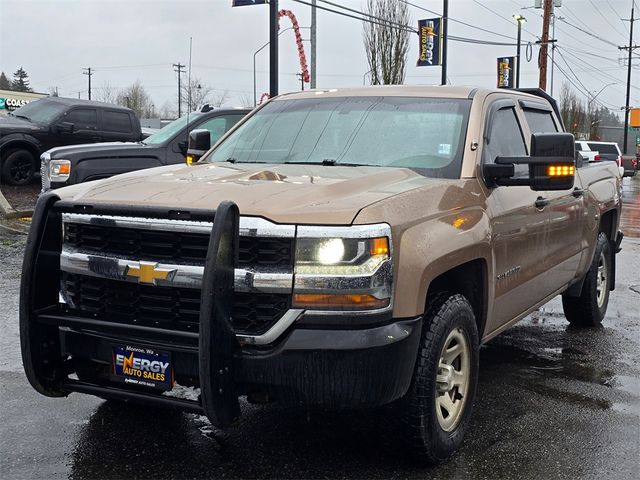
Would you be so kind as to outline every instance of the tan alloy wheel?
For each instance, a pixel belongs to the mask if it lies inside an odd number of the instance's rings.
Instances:
[[[470,360],[471,353],[468,341],[461,328],[456,328],[449,333],[442,350],[436,377],[437,394],[436,399],[436,414],[441,428],[445,431],[450,432],[457,426],[463,414],[465,407],[471,369]]]

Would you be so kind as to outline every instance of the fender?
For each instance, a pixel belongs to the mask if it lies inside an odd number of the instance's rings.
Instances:
[[[22,144],[24,145],[33,152],[37,159],[42,152],[42,146],[41,142],[31,135],[22,133],[11,133],[7,135],[3,135],[0,139],[0,150],[5,151],[10,148],[15,144]]]

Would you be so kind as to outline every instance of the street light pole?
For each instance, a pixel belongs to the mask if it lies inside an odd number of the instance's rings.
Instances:
[[[524,16],[517,14],[513,16],[517,23],[517,44],[516,67],[516,80],[515,84],[516,88],[520,88],[520,76],[521,54],[521,35],[522,23],[527,22]]]
[[[254,52],[253,57],[253,84],[254,104],[254,108],[257,104],[257,90],[256,69],[256,60],[257,54],[265,48],[270,45],[270,42],[267,42]],[[289,30],[293,30],[293,27],[287,27],[279,32],[278,35],[279,36]],[[302,29],[308,28],[310,27],[299,27]],[[307,41],[306,39],[302,41]]]

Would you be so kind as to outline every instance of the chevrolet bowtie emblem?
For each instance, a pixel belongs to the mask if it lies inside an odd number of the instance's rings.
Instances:
[[[167,269],[157,268],[158,263],[150,262],[138,262],[139,267],[128,265],[125,270],[125,276],[137,277],[139,283],[151,284],[155,285],[157,280],[170,280],[176,270],[174,269]]]

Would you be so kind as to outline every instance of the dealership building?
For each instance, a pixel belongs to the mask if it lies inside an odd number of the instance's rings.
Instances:
[[[0,90],[0,115],[4,115],[32,101],[49,95],[46,94],[31,92],[23,92],[8,90]]]

